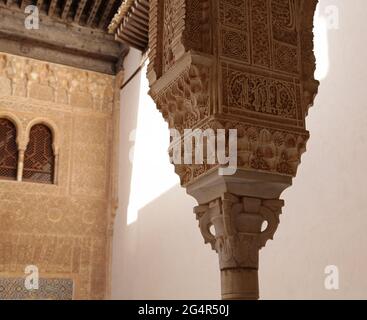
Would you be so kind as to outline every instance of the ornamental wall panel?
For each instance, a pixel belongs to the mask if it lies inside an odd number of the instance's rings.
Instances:
[[[15,121],[19,135],[18,147],[25,149],[27,142],[27,134],[34,123],[43,123],[51,127],[54,135],[54,149],[59,155],[56,171],[58,181],[53,185],[25,182],[0,180],[0,290],[0,299],[13,298],[15,293],[9,287],[11,283],[19,283],[19,278],[24,279],[24,270],[27,265],[36,265],[39,269],[41,279],[52,277],[52,286],[56,287],[66,285],[68,290],[65,298],[84,299],[102,299],[107,296],[109,276],[110,236],[113,197],[110,191],[113,171],[112,141],[114,129],[112,118],[116,102],[114,94],[115,77],[101,74],[0,53],[0,117],[5,116]],[[60,298],[56,293],[42,290],[37,294],[32,292],[29,296],[22,291],[21,297],[46,298]],[[73,292],[70,296],[71,284],[66,279],[73,279]]]

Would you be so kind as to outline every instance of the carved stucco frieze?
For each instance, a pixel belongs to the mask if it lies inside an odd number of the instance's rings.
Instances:
[[[218,177],[221,166],[219,161],[209,162],[205,156],[202,164],[175,163],[175,170],[188,192],[198,200],[199,206],[195,209],[205,241],[210,243],[219,255],[222,277],[222,298],[227,299],[258,298],[257,268],[258,264],[258,251],[274,233],[279,222],[278,216],[284,203],[279,198],[282,191],[289,186],[296,173],[309,136],[304,120],[317,92],[319,82],[314,79],[315,61],[313,50],[313,17],[318,0],[176,0],[172,1],[152,0],[150,6],[149,66],[147,75],[150,83],[150,94],[170,128],[182,133],[187,129],[224,129],[228,140],[230,130],[237,129],[237,172],[231,177]],[[268,228],[261,233],[261,226],[264,221],[268,222]],[[215,225],[213,233],[209,231],[209,225]]]
[[[227,130],[232,129],[237,129],[237,169],[252,170],[273,173],[290,176],[295,176],[303,154],[306,149],[306,144],[309,137],[308,132],[293,132],[286,130],[276,129],[270,128],[265,125],[257,126],[249,122],[245,123],[232,120],[215,119],[214,116],[198,128],[204,130],[209,129],[223,129]],[[219,164],[209,164],[205,156],[203,164],[175,164],[175,171],[180,177],[182,186],[186,186],[194,182],[197,178],[221,167]]]
[[[37,60],[27,59],[5,54],[0,54],[0,75],[1,87],[0,92],[1,96],[10,96],[43,101],[51,102],[60,106],[79,108],[92,111],[110,113],[112,112],[113,104],[113,98],[114,78],[110,76],[88,71],[65,67],[60,65],[45,63]]]

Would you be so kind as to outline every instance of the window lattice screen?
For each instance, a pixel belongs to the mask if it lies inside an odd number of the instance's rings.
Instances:
[[[16,128],[12,122],[6,119],[0,119],[0,177],[5,178],[12,179],[16,179],[17,175],[18,154],[16,140]]]
[[[53,139],[51,130],[47,126],[40,124],[33,126],[30,132],[30,137],[29,143],[25,152],[24,159],[23,181],[27,181],[51,184],[53,183],[54,169],[54,156],[52,146]]]

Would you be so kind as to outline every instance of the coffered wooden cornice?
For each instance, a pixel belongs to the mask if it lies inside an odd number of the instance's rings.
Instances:
[[[62,0],[0,0],[0,51],[86,69],[109,74],[115,74],[128,49],[126,44],[118,43],[112,35],[108,34],[107,27],[121,3],[119,0]],[[39,29],[26,30],[24,26],[26,16],[25,9],[27,5],[36,5],[40,13],[40,20]]]
[[[37,5],[41,13],[54,18],[61,22],[69,23],[72,21],[81,25],[97,28],[105,30],[119,7],[121,3],[121,0],[0,0],[0,6],[5,6],[14,10],[23,10],[28,5]]]

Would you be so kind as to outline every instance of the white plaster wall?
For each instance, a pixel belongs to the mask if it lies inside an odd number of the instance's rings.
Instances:
[[[321,82],[319,94],[307,120],[307,124],[311,137],[294,185],[282,194],[286,204],[276,236],[261,253],[260,264],[260,290],[263,299],[336,299],[367,298],[367,232],[366,188],[367,154],[367,113],[365,79],[367,75],[367,66],[364,60],[367,56],[365,12],[367,12],[367,0],[321,0],[321,13],[327,15],[326,6],[333,5],[340,11],[339,30],[328,30],[328,43],[329,69],[327,76]],[[141,83],[138,77],[122,92],[120,175],[120,206],[117,217],[114,237],[112,299],[217,299],[220,293],[219,274],[216,255],[203,242],[192,211],[195,201],[176,184],[167,190],[167,186],[174,183],[176,178],[172,167],[165,162],[150,161],[159,153],[166,155],[168,132],[161,137],[161,143],[156,143],[157,136],[146,135],[145,143],[147,147],[153,144],[155,152],[139,153],[146,161],[136,161],[136,171],[144,174],[137,175],[134,184],[135,192],[147,185],[162,191],[159,196],[140,207],[137,220],[130,225],[126,224],[127,207],[132,169],[127,157],[131,144],[128,140],[128,132],[136,126],[139,98],[136,94],[140,85],[147,90],[147,84],[142,73]],[[152,102],[145,101],[139,108],[149,113],[138,125],[149,126],[152,131],[168,130],[161,116],[155,117],[151,111],[155,108]],[[324,288],[324,270],[327,265],[336,265],[340,272],[340,290],[329,291]],[[131,51],[125,66],[130,67],[139,60],[136,51]],[[150,175],[149,171],[159,172],[163,179]]]

